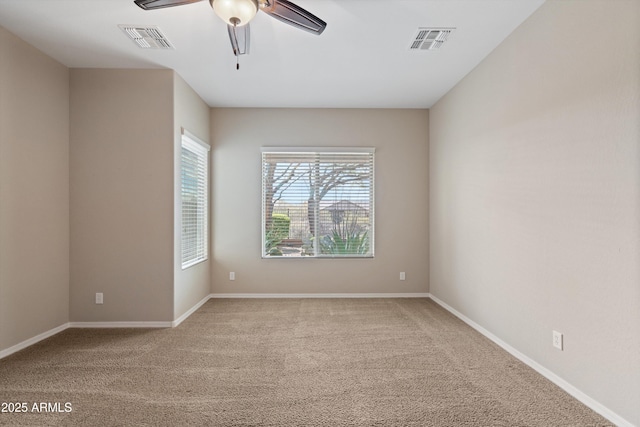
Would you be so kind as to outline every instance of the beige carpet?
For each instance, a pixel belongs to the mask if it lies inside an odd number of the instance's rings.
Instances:
[[[157,330],[111,329],[68,329],[62,333],[0,361],[0,402],[26,402],[30,411],[18,414],[0,413],[1,425],[150,426],[467,426],[599,426],[612,425],[428,299],[245,299],[241,300],[211,300],[177,328]],[[58,402],[61,412],[33,413],[33,403],[50,403],[53,410]],[[70,404],[72,412],[64,412],[66,403]]]

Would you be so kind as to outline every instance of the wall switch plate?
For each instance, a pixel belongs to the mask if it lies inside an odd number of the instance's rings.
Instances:
[[[559,350],[563,350],[563,334],[559,332],[555,331],[553,331],[553,346]]]
[[[402,281],[404,281],[406,278],[405,272],[400,272],[399,279]]]
[[[230,272],[229,275],[229,280],[234,281],[235,279],[235,272]]]
[[[103,293],[96,293],[95,296],[95,304],[103,304]]]

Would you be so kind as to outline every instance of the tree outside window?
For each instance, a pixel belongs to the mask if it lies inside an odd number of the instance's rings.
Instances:
[[[373,187],[374,183],[373,164],[373,149],[355,149],[344,151],[321,150],[299,151],[292,149],[264,149],[262,165],[263,193],[263,257],[373,257]]]

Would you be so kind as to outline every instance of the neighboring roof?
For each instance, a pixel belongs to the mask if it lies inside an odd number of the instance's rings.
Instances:
[[[333,202],[321,201],[319,206],[321,211],[323,210],[330,211],[356,211],[361,210],[368,211],[370,206],[363,204],[357,204],[347,200],[341,200],[343,201]]]

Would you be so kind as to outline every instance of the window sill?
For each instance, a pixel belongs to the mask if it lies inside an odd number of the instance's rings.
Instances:
[[[195,266],[204,262],[208,261],[208,258],[203,258],[205,259],[196,260],[182,265],[182,269],[183,271],[191,267]]]

